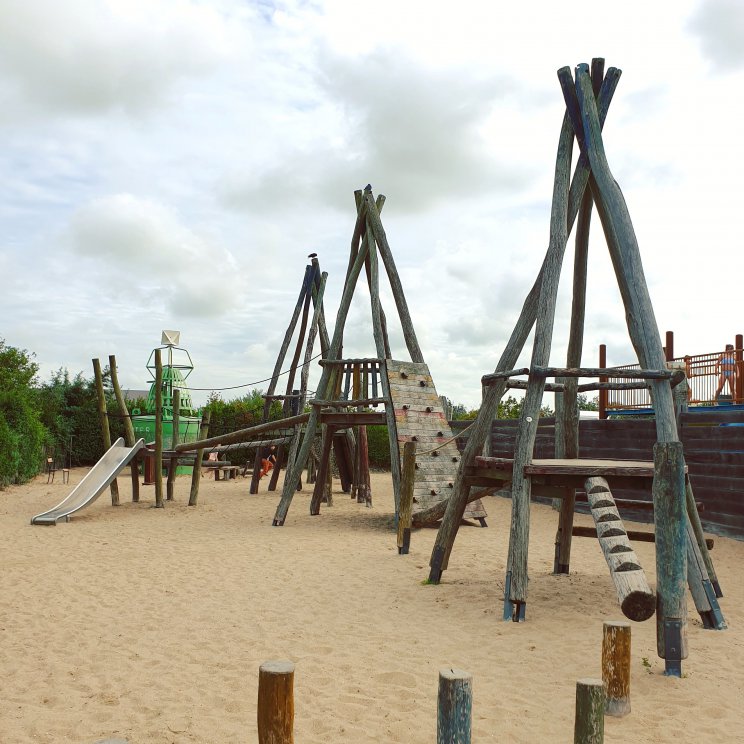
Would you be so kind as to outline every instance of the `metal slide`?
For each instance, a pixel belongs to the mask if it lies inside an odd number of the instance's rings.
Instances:
[[[139,450],[144,447],[144,440],[139,438],[133,447],[127,447],[124,443],[124,439],[120,437],[103,456],[66,498],[54,508],[31,518],[31,524],[54,525],[60,520],[69,521],[70,515],[92,504],[99,496],[112,482],[123,468],[130,463]]]

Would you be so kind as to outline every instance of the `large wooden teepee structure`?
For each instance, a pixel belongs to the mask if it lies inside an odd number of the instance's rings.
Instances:
[[[423,511],[433,503],[447,499],[452,492],[455,470],[460,458],[454,443],[446,443],[452,436],[432,379],[420,348],[396,266],[380,217],[385,198],[381,195],[375,199],[370,185],[355,193],[357,212],[347,273],[332,338],[322,361],[323,370],[305,429],[303,443],[294,460],[289,462],[281,498],[273,522],[276,527],[284,524],[300,474],[311,448],[311,443],[319,426],[324,428],[324,442],[316,486],[310,506],[311,515],[319,513],[322,491],[334,431],[349,427],[364,427],[370,424],[385,423],[388,431],[395,498],[396,514],[400,503],[401,453],[405,441],[415,441],[422,451],[441,444],[448,457],[438,457],[439,451],[420,461],[416,471],[414,498],[416,511]],[[342,358],[345,323],[362,268],[365,272],[370,292],[375,357],[354,359]],[[411,361],[397,361],[392,358],[385,314],[380,301],[380,258],[386,271]],[[484,526],[485,511],[479,502],[472,502],[463,515],[479,519]],[[380,405],[384,406],[384,413],[370,410]]]
[[[623,608],[643,619],[653,613],[654,599],[635,560],[614,506],[608,482],[615,477],[645,477],[651,481],[655,513],[657,647],[669,675],[681,675],[681,660],[687,656],[685,583],[687,578],[706,627],[726,627],[716,601],[717,587],[686,472],[684,457],[676,426],[672,384],[677,381],[667,367],[630,216],[621,191],[608,168],[601,131],[621,71],[611,67],[604,76],[604,60],[596,59],[591,65],[578,65],[574,79],[566,66],[557,72],[567,105],[557,151],[548,249],[541,269],[495,372],[482,378],[486,391],[480,413],[470,435],[430,561],[430,581],[438,583],[447,565],[459,525],[472,486],[498,482],[511,485],[512,511],[504,601],[504,620],[524,621],[527,598],[530,495],[538,491],[563,496],[556,546],[555,573],[568,572],[576,486],[585,488],[592,504],[598,532]],[[593,383],[581,389],[629,385],[649,385],[653,399],[657,433],[653,463],[590,462],[579,460],[577,393],[578,377],[615,378],[629,375],[618,370],[581,368],[589,227],[593,203],[597,207],[623,301],[629,334],[641,368],[632,372],[635,383]],[[566,243],[578,215],[571,326],[566,368],[549,367],[558,284]],[[526,395],[518,428],[513,461],[480,456],[501,398],[508,386],[518,386],[518,375],[526,375]],[[559,460],[533,461],[540,405],[545,389],[557,392],[559,415],[556,428]],[[536,330],[529,368],[513,369],[533,326]],[[571,180],[570,173],[574,137],[581,151]]]

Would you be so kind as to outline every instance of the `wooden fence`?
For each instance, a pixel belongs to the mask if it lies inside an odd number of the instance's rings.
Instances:
[[[702,505],[700,516],[705,530],[715,533],[744,539],[744,411],[706,413],[694,412],[680,415],[680,435],[695,497]],[[580,456],[584,458],[605,458],[635,460],[652,460],[656,434],[654,419],[625,419],[621,420],[580,420]],[[513,457],[518,420],[498,420],[492,426],[492,454],[497,457]],[[554,418],[541,418],[538,427],[534,457],[539,458],[555,457]],[[651,501],[650,489],[612,489],[617,498]],[[622,511],[628,519],[649,522],[653,512],[646,510]],[[452,425],[453,432],[461,431],[469,421],[454,421]],[[458,445],[464,446],[464,438],[458,438]]]

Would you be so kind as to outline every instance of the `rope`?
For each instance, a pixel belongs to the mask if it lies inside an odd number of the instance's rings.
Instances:
[[[472,428],[476,422],[474,419],[473,422],[455,436],[441,444],[431,449],[426,451],[416,452],[416,457],[423,455],[429,454],[440,449],[453,442],[456,441],[457,438],[462,436]]]

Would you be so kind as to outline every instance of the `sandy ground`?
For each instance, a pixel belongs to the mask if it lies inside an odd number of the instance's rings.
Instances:
[[[105,737],[121,737],[132,743],[255,742],[258,665],[271,658],[295,661],[295,738],[298,743],[435,742],[438,669],[451,665],[474,674],[473,741],[526,742],[572,742],[576,679],[599,676],[603,619],[622,619],[597,541],[576,538],[570,576],[551,576],[556,513],[544,506],[533,505],[530,556],[531,581],[526,624],[503,623],[501,613],[510,503],[498,497],[485,498],[489,528],[462,528],[441,586],[424,585],[435,530],[415,531],[410,556],[398,556],[392,529],[390,477],[373,474],[374,509],[367,509],[337,491],[334,506],[317,517],[308,516],[308,492],[297,493],[285,527],[271,528],[278,493],[248,494],[248,480],[221,482],[203,479],[199,507],[186,507],[190,478],[179,476],[175,501],[156,511],[152,486],[143,488],[143,501],[131,504],[128,477],[119,479],[123,505],[113,508],[107,494],[71,522],[52,527],[29,526],[30,517],[55,505],[70,491],[57,477],[52,485],[44,478],[0,493],[0,743],[36,742],[89,744]],[[730,627],[725,631],[703,630],[690,599],[689,656],[682,679],[667,678],[655,654],[655,622],[633,623],[631,714],[621,719],[606,718],[605,742],[743,742],[744,634],[742,630],[744,543],[717,537],[713,554],[725,596],[720,603]],[[653,544],[637,544],[637,554],[655,584]],[[86,471],[72,471],[72,486]]]

